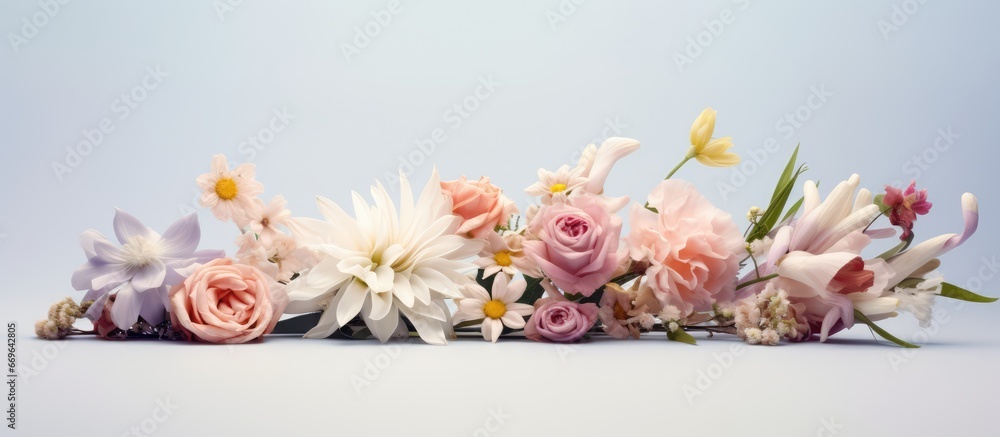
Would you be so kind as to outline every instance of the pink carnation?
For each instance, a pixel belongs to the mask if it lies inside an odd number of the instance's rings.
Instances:
[[[644,286],[649,287],[664,306],[673,305],[685,313],[710,310],[713,303],[732,301],[735,293],[735,279],[739,269],[739,252],[744,246],[744,241],[731,216],[715,207],[690,184],[679,180],[668,180],[660,183],[648,196],[649,205],[659,212],[655,213],[639,205],[633,205],[630,216],[631,232],[626,238],[630,254],[634,260],[648,262],[650,266],[646,271],[647,280]]]
[[[589,296],[611,279],[622,257],[618,252],[622,220],[608,212],[601,199],[591,193],[571,198],[569,203],[545,206],[533,217],[528,230],[537,240],[523,242],[525,252],[535,260],[544,275],[565,292]]]

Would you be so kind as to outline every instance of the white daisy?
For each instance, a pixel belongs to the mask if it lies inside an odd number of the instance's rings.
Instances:
[[[488,293],[483,287],[476,283],[469,283],[461,289],[463,297],[456,299],[458,309],[454,316],[454,323],[476,320],[482,320],[482,332],[484,339],[489,340],[495,343],[501,334],[504,326],[513,329],[520,329],[524,327],[525,321],[524,317],[531,315],[534,310],[533,306],[516,302],[523,294],[526,288],[526,281],[518,280],[509,283],[506,275],[497,275],[492,285],[492,293]]]
[[[582,176],[582,172],[586,169],[582,167],[571,168],[567,165],[563,165],[555,173],[542,168],[538,170],[539,181],[524,190],[527,194],[540,197],[543,204],[548,205],[554,203],[565,203],[568,195],[574,190],[586,186],[588,182],[588,178]]]
[[[489,277],[501,271],[508,276],[513,277],[519,272],[525,275],[535,277],[541,277],[542,275],[534,261],[524,253],[522,244],[524,236],[514,231],[507,231],[502,235],[492,232],[487,235],[486,244],[475,263],[480,268],[484,270],[484,277]]]
[[[459,287],[469,279],[458,271],[473,268],[466,260],[479,252],[483,243],[455,235],[462,219],[452,214],[450,203],[443,194],[436,170],[415,204],[407,178],[400,173],[401,197],[399,214],[386,189],[380,183],[371,190],[375,205],[370,205],[357,193],[353,193],[355,217],[351,217],[332,201],[321,197],[316,200],[325,220],[295,218],[287,225],[302,247],[311,249],[319,262],[288,285],[290,302],[286,313],[298,313],[325,310],[317,326],[305,334],[309,338],[325,338],[360,314],[370,331],[383,342],[389,339],[400,324],[401,315],[406,316],[426,343],[446,344],[446,332],[452,328],[444,298],[462,297]]]
[[[197,184],[203,191],[200,200],[202,206],[211,208],[217,218],[224,221],[232,220],[242,228],[247,224],[246,212],[254,208],[254,198],[263,192],[263,185],[255,179],[255,165],[250,163],[239,164],[233,171],[229,169],[226,157],[220,153],[212,157],[210,172],[197,177]]]

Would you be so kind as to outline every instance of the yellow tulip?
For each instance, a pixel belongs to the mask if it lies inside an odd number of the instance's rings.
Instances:
[[[716,116],[716,111],[711,108],[706,108],[693,123],[691,130],[691,145],[686,158],[694,158],[704,165],[714,167],[723,167],[734,166],[740,162],[739,156],[727,151],[733,146],[732,137],[711,138],[714,131]]]

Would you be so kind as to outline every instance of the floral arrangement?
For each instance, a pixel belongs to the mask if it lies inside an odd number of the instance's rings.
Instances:
[[[600,335],[622,340],[654,337],[694,344],[696,332],[734,335],[749,343],[766,345],[826,338],[861,323],[880,336],[902,347],[916,347],[882,330],[875,322],[906,312],[929,325],[935,297],[980,302],[996,301],[942,281],[939,257],[967,240],[978,227],[978,200],[967,192],[960,200],[965,223],[961,233],[942,235],[914,244],[917,218],[932,211],[926,190],[887,188],[879,195],[861,187],[857,174],[836,185],[825,199],[813,181],[804,182],[799,199],[792,195],[807,167],[797,164],[798,148],[791,155],[765,208],[750,208],[745,230],[698,192],[696,186],[672,177],[692,159],[712,168],[739,164],[731,137],[713,137],[717,112],[708,108],[693,122],[687,154],[640,203],[605,192],[605,182],[617,162],[640,149],[638,140],[610,137],[599,147],[589,145],[576,165],[538,171],[538,181],[525,190],[539,200],[520,216],[514,203],[487,178],[440,181],[437,170],[416,196],[405,174],[399,174],[400,195],[397,203],[381,183],[371,187],[371,200],[353,193],[353,216],[328,198],[316,199],[322,219],[293,217],[282,195],[265,202],[252,163],[230,168],[224,155],[214,156],[209,172],[197,178],[202,203],[220,220],[238,225],[234,258],[221,251],[199,250],[200,230],[195,214],[184,217],[160,234],[118,209],[112,222],[117,244],[92,229],[80,237],[86,261],[72,276],[72,287],[85,293],[79,304],[69,297],[53,305],[46,319],[36,323],[36,335],[49,339],[91,334],[104,339],[150,338],[217,343],[245,343],[268,335],[297,334],[309,338],[380,339],[414,336],[435,345],[467,334],[495,342],[504,337],[565,344]],[[899,232],[898,242],[871,257],[876,240],[892,239]],[[79,318],[90,319],[94,328],[84,331],[73,326]],[[889,227],[874,227],[884,217]]]

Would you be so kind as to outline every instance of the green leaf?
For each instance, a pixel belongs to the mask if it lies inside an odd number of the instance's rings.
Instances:
[[[804,201],[804,197],[800,197],[792,206],[781,220],[781,222],[785,222],[790,218],[794,216],[802,206]]]
[[[983,296],[972,292],[949,283],[943,283],[940,296],[960,300],[977,303],[991,303],[997,301],[998,298]]]
[[[883,194],[879,194],[875,196],[873,200],[873,204],[878,205],[879,209],[883,215],[888,216],[889,212],[888,207],[884,204],[883,200],[885,196],[884,192]]]
[[[772,199],[778,197],[781,188],[791,180],[793,171],[794,171],[800,144],[797,145],[783,171],[779,179],[774,192],[772,195]]]
[[[627,273],[615,278],[610,281],[621,286],[623,286],[627,283],[645,274],[642,272],[630,272],[632,273]]]
[[[904,240],[896,246],[885,252],[877,257],[882,259],[887,260],[902,252],[904,250],[912,243],[914,236],[912,233],[907,240]]]
[[[764,238],[771,230],[778,220],[796,183],[797,179],[807,168],[802,164],[798,169],[780,188],[777,193],[777,197],[773,198],[764,213],[760,218],[748,237],[746,241],[749,242]]]
[[[696,339],[688,333],[682,329],[679,329],[675,331],[667,331],[667,338],[672,341],[680,342],[693,345],[696,345]]]
[[[517,303],[532,305],[544,294],[544,289],[541,284],[543,278],[536,278],[528,276],[524,276],[527,283],[527,286],[521,298],[517,300]]]
[[[317,325],[323,313],[324,312],[314,312],[281,320],[276,324],[272,334],[304,334]]]
[[[799,145],[797,145],[778,180],[773,194],[769,204],[764,213],[752,228],[746,240],[748,243],[765,237],[777,222],[783,211],[793,188],[798,177],[805,169],[804,165],[798,167],[798,171],[795,167],[799,150]]]
[[[495,280],[496,274],[492,275],[488,278],[484,278],[485,269],[479,269],[476,278],[477,283],[481,286],[492,296],[492,288],[494,280]]]
[[[455,325],[454,328],[457,329],[475,326],[481,325],[485,319],[478,319],[474,320],[468,320]]]
[[[858,310],[854,310],[855,319],[867,325],[876,333],[883,338],[905,348],[919,348],[920,346],[909,343],[894,336],[877,325],[866,316]]]
[[[915,278],[911,277],[905,279],[895,286],[902,289],[915,288],[926,279],[920,278]]]

